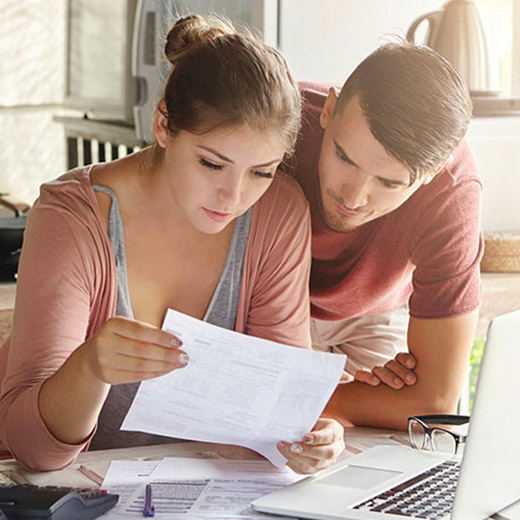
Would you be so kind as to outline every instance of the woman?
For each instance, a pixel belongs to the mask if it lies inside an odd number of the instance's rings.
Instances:
[[[274,172],[294,144],[299,126],[300,97],[281,54],[250,36],[236,34],[230,25],[218,19],[193,15],[177,21],[168,35],[165,52],[173,67],[154,121],[155,145],[115,162],[78,168],[45,185],[29,219],[20,266],[13,332],[1,351],[0,437],[6,449],[28,468],[54,469],[66,466],[87,446],[96,449],[164,442],[162,438],[118,430],[140,381],[157,377],[190,363],[179,339],[159,329],[168,307],[223,327],[292,345],[310,347],[308,289],[310,231],[307,204],[294,183]],[[301,443],[279,445],[293,469],[309,474],[331,463],[343,449],[343,430],[336,421],[322,418]]]

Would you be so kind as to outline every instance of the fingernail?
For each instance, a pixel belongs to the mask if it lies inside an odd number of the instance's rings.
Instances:
[[[407,374],[406,377],[406,381],[410,383],[414,381],[414,377],[410,374]]]
[[[294,444],[291,444],[290,449],[291,452],[296,454],[300,454],[303,452],[303,448],[300,444],[296,443],[292,443]]]
[[[304,436],[303,441],[303,442],[308,443],[312,443],[313,441],[313,436],[308,434]]]
[[[188,354],[184,353],[183,353],[178,356],[178,364],[181,366],[186,366],[189,362],[189,358]]]
[[[179,347],[183,344],[181,340],[175,337],[173,339],[172,337],[171,344],[172,346]]]
[[[400,386],[401,382],[401,380],[396,378],[393,380],[394,384],[394,385],[399,386]]]

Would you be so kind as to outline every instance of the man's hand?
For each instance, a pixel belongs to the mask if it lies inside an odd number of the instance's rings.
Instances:
[[[411,354],[402,352],[398,354],[395,358],[389,361],[383,366],[375,366],[372,371],[364,370],[358,370],[354,377],[354,381],[365,383],[374,386],[384,384],[393,389],[400,389],[406,386],[414,385],[417,381],[417,376],[414,371],[417,364],[415,357]]]
[[[327,416],[335,418],[345,425],[372,426],[383,428],[407,430],[407,417],[414,415],[453,413],[456,408],[467,370],[469,355],[473,342],[478,316],[478,309],[468,314],[448,318],[428,319],[410,318],[408,330],[408,349],[417,361],[413,370],[416,374],[416,384],[408,385],[403,382],[400,390],[396,390],[383,380],[376,386],[355,381],[351,383],[338,385],[325,409]],[[384,377],[398,377],[390,367],[394,368],[398,365],[391,363],[385,367],[388,372],[378,370],[374,375]],[[403,375],[410,370],[404,363],[403,355],[399,355],[396,360],[405,370],[396,372]]]
[[[320,418],[311,432],[305,435],[301,442],[294,443],[282,442],[278,443],[278,447],[280,451],[288,460],[288,466],[294,471],[301,474],[311,474],[328,467],[334,463],[345,448],[344,439],[344,429],[342,425],[334,419],[326,418]]]

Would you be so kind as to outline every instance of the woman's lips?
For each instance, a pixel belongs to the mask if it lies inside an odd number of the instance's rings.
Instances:
[[[203,208],[203,209],[209,217],[213,220],[217,222],[221,222],[225,221],[229,219],[231,215],[231,213],[226,213],[214,211],[207,208]]]

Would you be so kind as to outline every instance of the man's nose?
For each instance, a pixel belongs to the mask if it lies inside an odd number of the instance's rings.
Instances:
[[[341,190],[341,193],[345,206],[351,209],[356,209],[366,205],[368,198],[368,184],[366,179],[360,178],[352,178],[348,183],[344,183]]]

